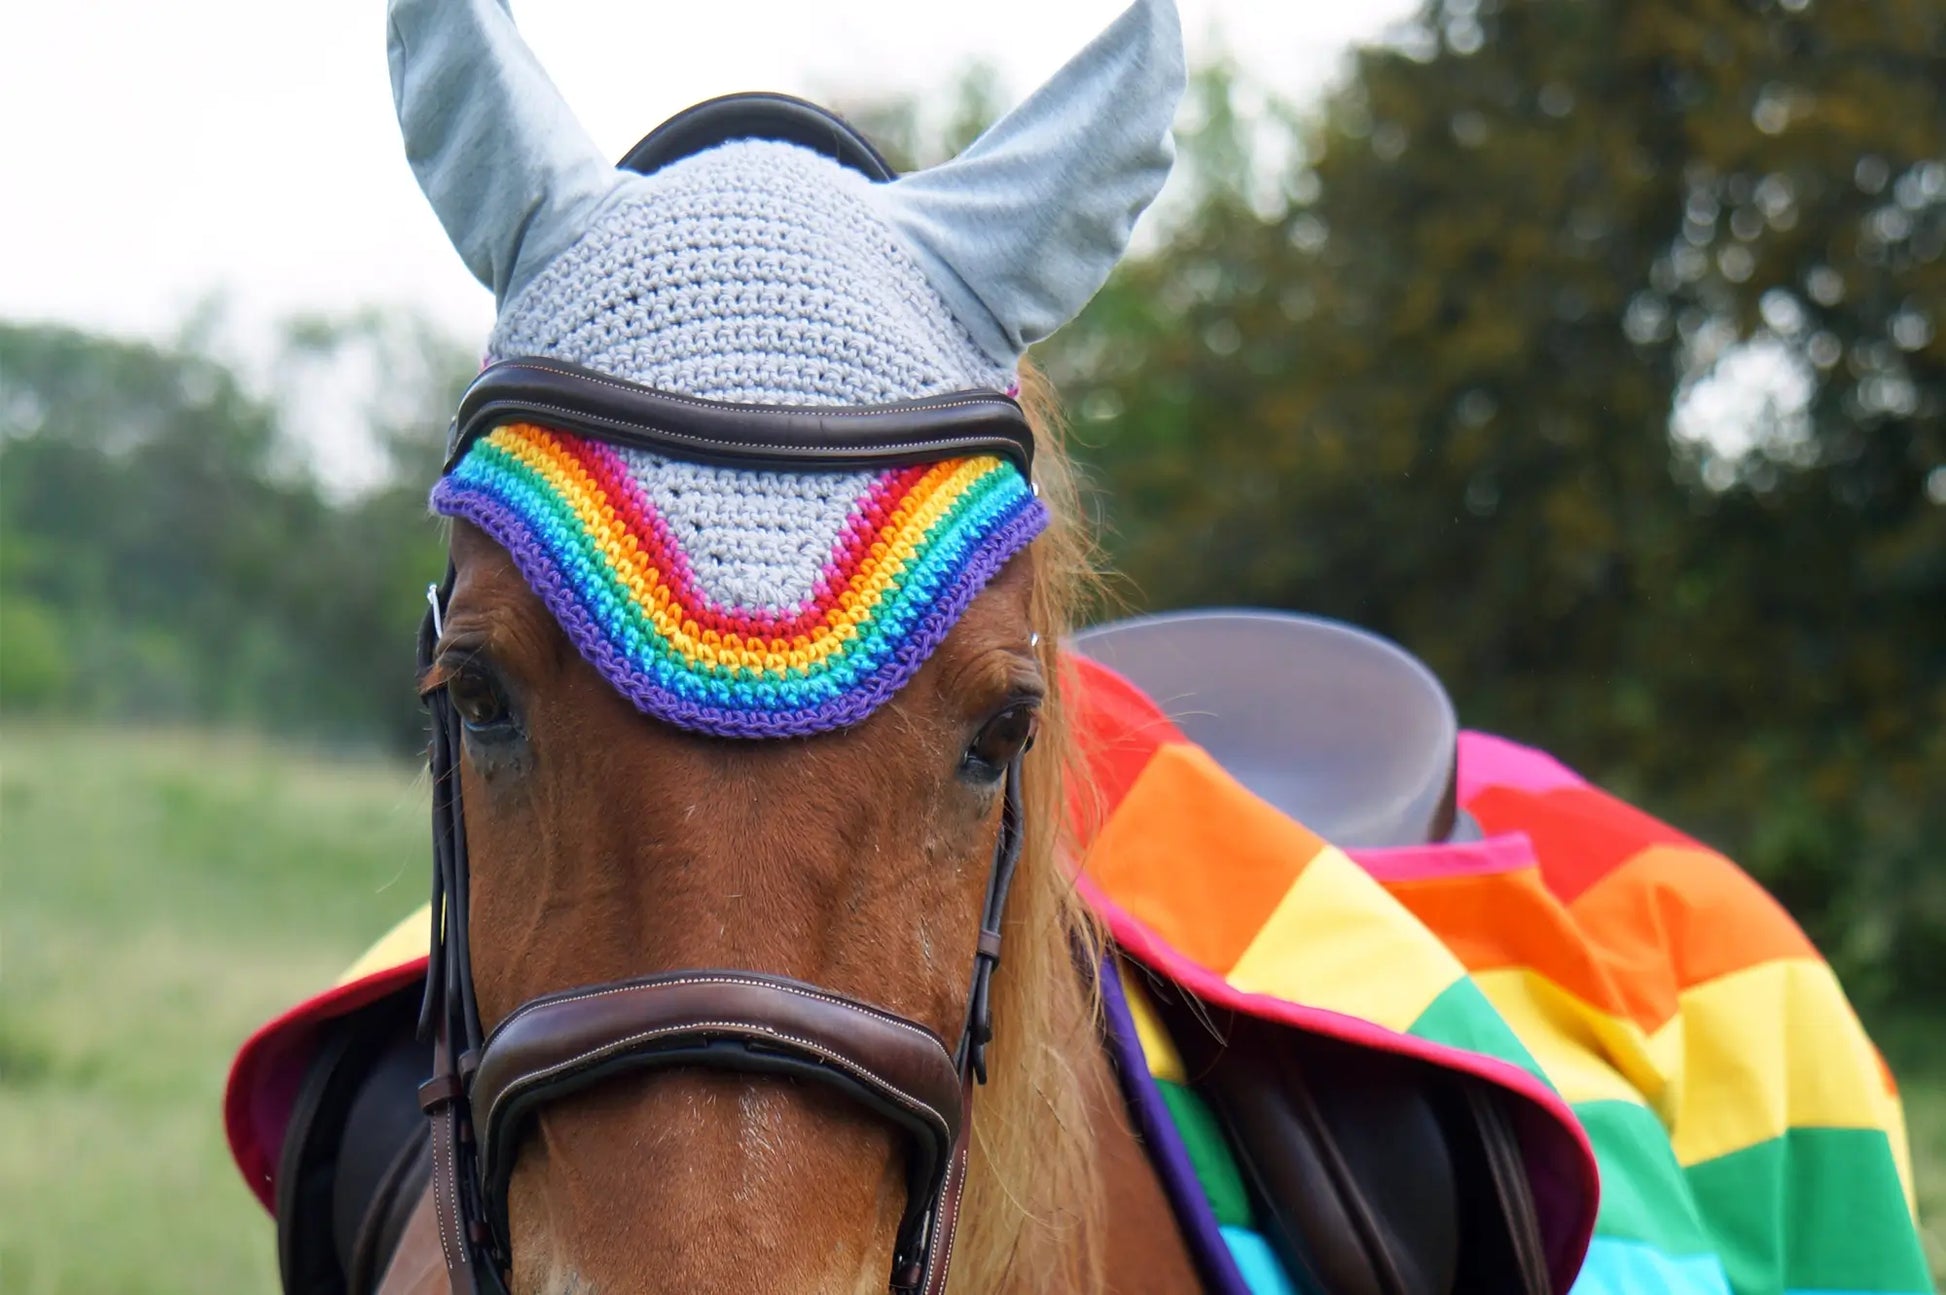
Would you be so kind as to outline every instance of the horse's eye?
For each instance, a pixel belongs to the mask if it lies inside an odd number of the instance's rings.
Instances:
[[[1034,702],[1022,702],[1010,706],[987,721],[966,751],[962,767],[970,775],[988,779],[998,777],[1017,756],[1032,746],[1038,727],[1039,709]]]
[[[475,666],[467,666],[456,672],[446,683],[448,697],[465,726],[474,733],[485,733],[507,724],[510,718],[510,709],[504,693],[497,681],[486,671]]]

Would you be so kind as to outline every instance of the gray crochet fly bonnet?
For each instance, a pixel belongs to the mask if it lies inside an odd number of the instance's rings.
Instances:
[[[697,402],[829,407],[833,415],[958,391],[1005,398],[1024,349],[1070,320],[1104,282],[1173,162],[1170,124],[1185,81],[1179,26],[1172,0],[1138,0],[1036,93],[949,163],[897,178],[858,136],[819,109],[775,96],[733,96],[672,119],[615,169],[601,157],[496,0],[391,0],[388,41],[394,95],[412,169],[469,269],[495,292],[499,311],[487,358],[587,371]],[[693,731],[740,737],[794,736],[853,724],[882,704],[916,671],[989,577],[1045,525],[1045,512],[1017,463],[990,455],[865,471],[753,470],[583,436],[523,420],[474,439],[434,489],[435,509],[478,525],[500,542],[585,656],[644,712]]]

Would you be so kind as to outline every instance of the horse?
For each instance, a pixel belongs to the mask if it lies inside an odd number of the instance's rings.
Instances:
[[[1290,754],[1255,738],[1314,724],[1317,704],[1241,691],[1248,742],[1202,750],[1139,687],[1060,652],[1088,579],[1087,546],[1051,389],[1024,356],[1099,290],[1171,166],[1170,120],[1185,83],[1179,23],[1169,0],[1140,0],[956,159],[905,177],[838,116],[784,95],[734,94],[678,114],[612,167],[590,142],[496,0],[391,0],[389,59],[408,161],[459,252],[499,305],[484,368],[458,405],[432,507],[451,521],[449,564],[420,629],[418,685],[432,715],[433,880],[417,1021],[398,995],[420,962],[406,946],[253,1037],[234,1067],[226,1106],[239,1166],[277,1216],[285,1291],[552,1295],[754,1287],[920,1295],[1060,1291],[1563,1295],[1584,1270],[1605,1290],[1696,1272],[1700,1220],[1729,1271],[1776,1270],[1807,1232],[1749,1227],[1746,1202],[1786,1188],[1847,1244],[1868,1214],[1877,1230],[1809,1284],[1895,1290],[1922,1271],[1899,1176],[1897,1098],[1848,1007],[1781,910],[1731,864],[1534,752],[1441,723],[1409,797],[1350,767],[1344,742],[1313,742],[1353,825],[1405,814],[1411,830],[1357,861],[1226,772]],[[1750,1187],[1748,1151],[1781,1148],[1801,1113],[1843,1125],[1831,1185]],[[1718,1005],[1686,1022],[1680,997],[1729,984],[1806,986],[1785,1028]],[[1748,1021],[1813,1049],[1768,1076],[1724,1065]],[[1685,1058],[1647,1046],[1649,1027],[1704,1041]],[[1665,1202],[1682,1225],[1644,1238],[1646,1201]],[[1601,1183],[1619,1184],[1612,1235],[1596,1236]],[[1711,937],[1728,928],[1754,962],[1726,965]],[[1239,674],[1239,660],[1196,650],[1197,674]],[[1353,675],[1338,667],[1308,681],[1340,699]],[[1686,1090],[1712,1120],[1662,1101]]]
[[[434,507],[452,518],[449,572],[426,618],[419,685],[434,713],[436,888],[424,1027],[437,1038],[434,1077],[419,1092],[433,1126],[431,1173],[383,1273],[382,1291],[943,1290],[978,1291],[1190,1291],[1198,1280],[1156,1177],[1137,1144],[1095,1029],[1099,938],[1061,861],[1067,740],[1055,654],[1086,575],[1085,549],[1051,393],[1019,353],[1092,296],[1169,167],[1168,125],[1184,76],[1174,7],[1140,0],[1037,94],[952,164],[902,178],[837,117],[783,96],[733,96],[682,115],[643,141],[618,171],[600,162],[495,0],[393,3],[389,19],[393,82],[410,161],[458,248],[502,303],[488,366],[463,403]],[[635,487],[586,465],[622,446],[651,520],[589,522],[582,568],[547,547],[577,490],[612,502]],[[569,589],[591,559],[612,580],[640,575],[634,659],[601,634],[599,598]],[[485,474],[552,455],[573,466],[533,469],[545,500],[521,515]],[[748,590],[799,571],[807,542],[831,561],[792,595]],[[956,502],[975,493],[1011,508],[1005,526]],[[823,651],[867,663],[825,688]],[[858,621],[899,596],[903,629]],[[694,596],[672,610],[652,601],[689,578]],[[898,586],[915,569],[949,571],[932,586]],[[890,490],[886,516],[858,509]],[[774,261],[799,278],[763,281]]]
[[[470,523],[453,526],[454,587],[425,687],[449,689],[470,733],[506,726],[516,734],[461,765],[471,869],[470,935],[481,1016],[494,1022],[547,991],[687,967],[747,967],[828,987],[954,1036],[965,1009],[987,859],[1001,828],[991,784],[967,786],[965,770],[1001,771],[1032,732],[1020,769],[1023,841],[1003,929],[1007,960],[992,982],[994,1037],[973,1128],[952,1289],[985,1292],[1073,1291],[1182,1292],[1200,1288],[1174,1219],[1129,1122],[1095,1029],[1098,935],[1062,859],[1068,738],[1054,653],[1089,572],[1050,391],[1030,368],[1023,375],[1050,529],[995,577],[896,701],[853,729],[800,742],[731,744],[646,723],[574,649],[503,550]],[[799,1291],[882,1291],[905,1193],[901,1148],[887,1123],[817,1086],[703,1069],[661,1071],[595,1088],[539,1113],[510,1185],[514,1291],[698,1290],[754,1281]],[[380,1289],[392,1295],[448,1289],[430,1187],[418,1203]]]

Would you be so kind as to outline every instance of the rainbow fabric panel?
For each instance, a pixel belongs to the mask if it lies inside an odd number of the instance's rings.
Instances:
[[[1583,1295],[1911,1295],[1932,1290],[1914,1224],[1908,1147],[1897,1089],[1827,966],[1784,912],[1729,860],[1595,788],[1543,753],[1476,733],[1460,736],[1457,795],[1487,834],[1474,843],[1346,854],[1255,798],[1183,737],[1148,697],[1100,666],[1073,659],[1064,687],[1091,779],[1075,779],[1071,818],[1088,851],[1082,887],[1126,957],[1208,999],[1298,1028],[1414,1055],[1492,1079],[1526,1108],[1521,1138],[1557,1291]],[[1263,1236],[1235,1157],[1139,985],[1110,962],[1101,992],[1131,1109],[1211,1295],[1282,1295],[1294,1285]],[[322,1004],[375,985],[409,993],[425,957],[428,911],[422,906],[328,993],[266,1025],[239,1056],[226,1101],[237,1161],[266,1204],[289,1096],[274,1093],[291,1051],[313,1045]]]
[[[528,424],[511,424],[476,440],[431,495],[435,511],[474,523],[500,543],[582,653],[617,690],[648,714],[690,731],[743,739],[799,736],[854,725],[882,705],[916,672],[999,568],[1044,529],[1048,515],[1017,466],[996,456],[971,457],[870,472],[762,472],[694,464]]]
[[[1541,752],[1483,735],[1466,734],[1460,749],[1459,800],[1503,850],[1496,858],[1477,846],[1360,855],[1386,888],[1446,943],[1576,1111],[1603,1167],[1604,1195],[1593,1247],[1577,1291],[1590,1295],[1645,1289],[1711,1293],[1924,1292],[1933,1288],[1918,1238],[1903,1113],[1895,1083],[1827,965],[1781,906],[1729,859],[1591,785]]]
[[[1139,962],[1206,999],[1292,1025],[1472,1069],[1532,1103],[1524,1144],[1558,1290],[1590,1295],[1651,1291],[1695,1295],[1795,1295],[1931,1291],[1914,1219],[1903,1119],[1895,1086],[1828,967],[1781,908],[1729,860],[1590,785],[1545,755],[1492,737],[1461,736],[1458,795],[1486,836],[1466,844],[1346,854],[1244,790],[1126,682],[1090,663],[1076,663],[1069,690],[1104,807],[1075,814],[1088,848],[1085,885],[1121,947]],[[1234,1161],[1197,1104],[1170,1099],[1171,1046],[1128,995],[1150,1074],[1190,1155],[1199,1201],[1249,1256],[1267,1254],[1236,1200]],[[1288,1274],[1247,1276],[1239,1253],[1240,1290],[1278,1291]],[[1592,1152],[1600,1190],[1578,1178],[1575,1156]]]

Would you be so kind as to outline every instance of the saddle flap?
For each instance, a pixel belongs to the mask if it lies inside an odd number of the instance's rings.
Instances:
[[[1267,1241],[1300,1287],[1346,1295],[1442,1295],[1476,1289],[1542,1295],[1550,1286],[1535,1206],[1512,1129],[1493,1092],[1477,1080],[1409,1058],[1367,1049],[1212,1007],[1177,993],[1160,993],[1156,1005],[1197,1088],[1226,1130]]]

